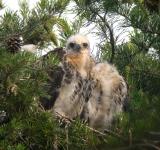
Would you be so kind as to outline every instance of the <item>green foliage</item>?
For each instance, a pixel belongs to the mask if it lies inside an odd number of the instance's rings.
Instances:
[[[86,1],[76,1],[76,3],[79,8],[78,8],[77,12],[81,17],[86,19],[88,23],[95,23],[95,25],[99,27],[96,34],[99,35],[102,40],[102,43],[98,45],[99,49],[100,56],[98,56],[100,60],[108,60],[110,61],[113,56],[112,62],[118,69],[120,73],[124,76],[128,84],[129,90],[129,98],[130,102],[128,112],[123,114],[119,116],[119,120],[112,129],[115,132],[109,134],[107,141],[102,144],[109,149],[150,149],[159,148],[159,137],[155,135],[160,133],[158,113],[160,113],[160,101],[159,103],[160,95],[159,96],[160,90],[159,91],[160,82],[160,67],[159,46],[160,42],[159,35],[160,28],[159,23],[159,13],[156,11],[151,11],[147,8],[143,1],[119,1],[119,0],[110,2],[110,1],[103,0],[91,2],[91,0],[88,4],[82,3]],[[125,32],[128,27],[132,27],[132,32],[130,32],[129,41],[118,44],[116,40],[120,37],[115,34],[118,30],[114,30],[113,25],[120,27],[118,29],[120,29]],[[116,17],[123,17],[122,21],[118,25]],[[153,143],[158,139],[158,143]],[[113,17],[109,19],[112,15]]]
[[[73,24],[69,24],[66,19],[59,19],[58,21],[60,36],[61,36],[60,40],[60,44],[62,47],[66,45],[65,44],[66,41],[71,35],[79,33],[81,27],[83,23],[83,19],[82,18],[78,18],[76,19],[71,23]]]
[[[3,50],[1,50],[0,73],[1,80],[0,81],[0,98],[1,96],[0,110],[6,112],[8,118],[7,122],[0,125],[0,148],[3,149],[53,149],[56,147],[60,147],[64,149],[68,148],[71,149],[80,149],[78,148],[86,149],[89,147],[94,147],[98,140],[94,140],[95,137],[89,129],[78,120],[73,123],[70,127],[60,127],[58,123],[54,119],[51,112],[46,112],[40,107],[39,102],[39,97],[46,95],[43,88],[46,83],[47,77],[46,70],[50,67],[57,64],[58,60],[54,57],[49,57],[46,63],[40,62],[44,60],[36,58],[33,54],[23,52],[21,53],[13,54],[7,53]]]
[[[160,65],[159,61],[160,57],[160,38],[159,34],[160,28],[160,15],[156,12],[152,13],[147,9],[143,1],[137,0],[126,0],[122,1],[118,0],[111,1],[107,0],[97,0],[91,1],[85,0],[74,0],[77,6],[73,8],[78,14],[73,24],[69,24],[66,19],[60,17],[69,2],[68,0],[40,0],[34,9],[30,10],[27,1],[25,0],[20,2],[20,16],[17,12],[7,11],[2,17],[0,23],[0,149],[7,150],[24,150],[29,149],[33,150],[68,149],[74,150],[107,149],[133,149],[131,150],[154,149],[159,148],[160,118],[159,120],[160,108],[160,92],[159,88],[160,84]],[[52,41],[56,45],[64,45],[67,38],[71,35],[79,31],[80,27],[87,21],[89,24],[94,23],[98,28],[97,35],[100,35],[103,42],[99,44],[100,56],[100,60],[110,60],[113,55],[113,62],[125,79],[128,84],[129,92],[129,97],[130,102],[126,112],[119,115],[115,123],[111,128],[106,130],[106,134],[95,130],[89,127],[78,119],[74,121],[68,126],[59,124],[50,111],[44,111],[40,106],[39,97],[48,96],[44,89],[47,83],[48,76],[47,71],[57,65],[59,61],[56,56],[50,55],[47,59],[39,58],[32,54],[24,52],[13,54],[6,51],[6,40],[13,35],[17,35],[22,36],[24,40],[24,44],[31,43],[42,46],[44,46]],[[124,16],[123,28],[132,27],[134,30],[130,33],[129,42],[117,44],[113,26],[118,16]],[[54,25],[60,33],[60,38],[58,39],[53,29]],[[6,120],[2,121],[4,111],[6,114]],[[1,1],[0,2],[0,8],[2,8]],[[111,15],[113,19],[108,19]]]
[[[0,37],[1,39],[5,38],[6,35],[17,33],[17,35],[19,31],[20,33],[20,25],[21,27],[19,16],[18,17],[17,13],[10,11],[6,12],[2,17],[2,21],[3,20],[1,23],[0,29],[1,33],[0,31]]]
[[[4,6],[3,5],[2,0],[0,0],[0,8],[1,10]]]
[[[2,51],[1,54],[0,70],[1,82],[1,107],[0,105],[1,110],[4,110],[8,112],[9,116],[14,116],[16,113],[21,112],[25,112],[29,109],[30,105],[34,105],[34,98],[40,95],[42,88],[43,81],[45,81],[45,76],[43,75],[44,73],[42,70],[40,73],[40,68],[37,67],[32,65],[36,62],[36,58],[30,54],[26,53],[20,53],[16,55],[6,53]],[[9,103],[9,105],[5,104]]]
[[[19,14],[16,12],[10,11],[6,11],[2,18],[0,22],[0,33],[1,45],[5,46],[6,48],[6,42],[7,38],[12,37],[10,36],[16,35],[20,36],[24,39],[23,44],[33,44],[38,45],[42,47],[52,42],[53,44],[57,46],[58,42],[57,33],[53,32],[53,27],[58,23],[61,18],[60,17],[68,3],[69,3],[69,0],[62,1],[60,0],[55,1],[49,0],[50,1],[41,0],[37,3],[35,7],[31,11],[26,0],[24,0],[19,2],[20,9]],[[60,25],[63,30],[64,25],[62,23],[58,25]]]

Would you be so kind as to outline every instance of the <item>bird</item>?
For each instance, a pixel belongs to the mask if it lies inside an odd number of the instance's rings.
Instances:
[[[127,85],[123,77],[119,73],[115,66],[110,64],[107,62],[96,62],[93,58],[90,53],[90,43],[87,37],[83,35],[77,34],[69,37],[67,41],[64,49],[63,56],[59,65],[57,67],[59,68],[54,68],[50,76],[54,80],[51,80],[50,84],[51,86],[50,91],[51,97],[54,102],[51,111],[54,117],[59,118],[67,118],[71,120],[79,118],[87,123],[91,127],[95,128],[95,129],[104,131],[104,129],[109,128],[114,120],[116,116],[124,111],[123,107],[126,105],[128,92]]]
[[[85,36],[78,34],[72,36],[67,40],[65,48],[66,53],[60,65],[61,66],[64,73],[60,88],[59,89],[59,94],[54,104],[52,111],[55,116],[64,116],[70,119],[73,119],[80,116],[81,113],[85,104],[85,99],[86,93],[85,95],[86,90],[85,89],[87,84],[87,80],[90,68],[93,68],[90,66],[94,65],[94,61],[91,57],[89,53],[90,53],[90,45],[89,41]]]

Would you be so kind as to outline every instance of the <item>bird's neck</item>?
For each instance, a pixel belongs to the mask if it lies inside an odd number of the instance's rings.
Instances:
[[[86,51],[81,53],[69,55],[67,57],[67,61],[72,64],[75,68],[81,75],[83,77],[87,77],[88,73],[89,70],[91,66],[89,65],[91,65],[89,52]]]

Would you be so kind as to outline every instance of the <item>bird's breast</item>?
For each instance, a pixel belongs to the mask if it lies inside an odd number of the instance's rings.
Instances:
[[[79,69],[82,63],[82,58],[83,58],[82,54],[70,54],[66,55],[66,61],[72,65],[77,69]]]

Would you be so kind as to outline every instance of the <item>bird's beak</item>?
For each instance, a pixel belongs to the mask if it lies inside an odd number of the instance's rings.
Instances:
[[[81,46],[79,44],[75,44],[74,48],[72,49],[75,50],[73,51],[80,52]]]

